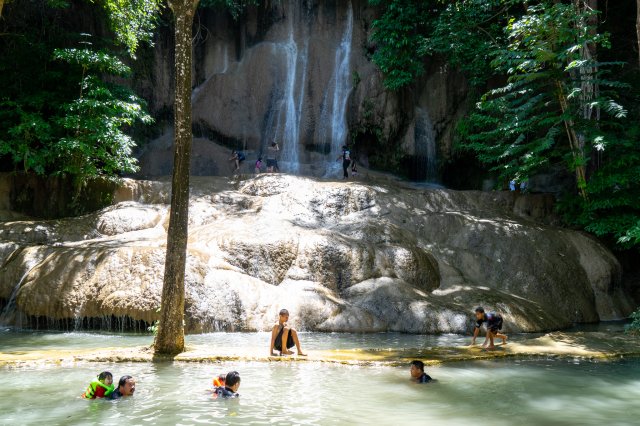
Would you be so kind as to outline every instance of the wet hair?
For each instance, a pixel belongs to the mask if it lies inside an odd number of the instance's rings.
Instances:
[[[231,387],[238,383],[240,383],[240,376],[238,372],[236,371],[230,371],[232,372],[228,372],[225,378],[225,386],[227,387]]]
[[[475,310],[476,313],[482,313],[486,312],[484,310],[484,308],[479,306],[479,308],[478,306]]]
[[[130,379],[132,379],[132,376],[128,375],[124,375],[119,379],[118,388],[125,386],[127,381]]]
[[[422,361],[418,360],[413,360],[411,363],[411,365],[415,366],[417,368],[421,371],[424,372],[424,364]]]
[[[279,313],[279,315],[289,315],[289,311],[286,309],[281,309]]]
[[[111,372],[107,371],[102,371],[98,376],[98,380],[102,381],[108,377],[114,378]]]

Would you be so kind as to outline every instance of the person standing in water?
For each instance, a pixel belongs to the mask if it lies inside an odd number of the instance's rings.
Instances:
[[[349,166],[351,163],[350,152],[347,146],[345,144],[342,148],[342,152],[335,161],[340,161],[341,158],[342,160],[343,174],[343,179],[348,179],[348,170]]]
[[[476,323],[472,343],[474,346],[482,324],[486,321],[486,337],[482,347],[487,346],[487,343],[490,342],[488,349],[494,349],[494,338],[501,338],[503,342],[503,345],[506,344],[507,336],[498,332],[502,329],[503,321],[501,315],[491,312],[485,313],[484,307],[478,307],[475,309]]]
[[[299,356],[307,356],[302,351],[297,332],[295,329],[290,327],[287,323],[289,317],[289,313],[287,309],[282,309],[279,313],[279,320],[273,327],[269,352],[270,356],[277,355],[274,350],[280,352],[280,355],[290,355],[295,353],[289,350],[295,345]]]

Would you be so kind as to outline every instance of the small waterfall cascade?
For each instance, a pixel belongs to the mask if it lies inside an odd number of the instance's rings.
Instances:
[[[329,155],[327,173],[331,173],[342,167],[334,160],[341,154],[342,146],[346,144],[347,132],[346,107],[349,94],[352,88],[350,69],[350,63],[353,28],[353,10],[351,2],[349,1],[344,31],[340,42],[336,50],[334,69],[329,85],[333,90],[328,90],[323,103],[321,118],[321,123],[330,123],[320,133],[320,140],[330,142],[331,149]]]
[[[303,45],[300,49],[296,41],[294,25],[296,9],[295,0],[289,0],[287,4],[288,12],[288,39],[277,45],[284,51],[286,68],[286,78],[284,86],[284,95],[282,100],[280,118],[275,132],[276,138],[275,142],[280,142],[280,170],[296,174],[299,170],[299,155],[298,150],[300,138],[300,126],[306,79],[308,56],[308,37],[305,36]],[[275,141],[268,140],[267,144]]]
[[[438,182],[437,156],[437,150],[435,133],[433,124],[427,111],[421,108],[417,108],[415,116],[415,126],[414,131],[416,163],[416,175],[427,182]]]

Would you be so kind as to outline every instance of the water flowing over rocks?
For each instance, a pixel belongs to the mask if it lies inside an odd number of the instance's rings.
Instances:
[[[298,328],[327,331],[399,331],[415,333],[463,332],[470,330],[472,309],[478,304],[503,313],[507,331],[539,331],[566,327],[576,322],[588,322],[625,317],[632,308],[621,287],[621,267],[612,254],[596,240],[578,232],[551,227],[525,217],[521,196],[507,192],[461,192],[439,189],[415,189],[391,183],[334,182],[283,175],[262,175],[246,180],[194,177],[192,182],[186,288],[186,322],[189,332],[216,330],[266,330],[282,306],[289,309]],[[6,213],[0,216],[0,297],[7,303],[0,319],[6,324],[26,316],[67,319],[119,316],[151,322],[158,317],[163,273],[170,183],[126,180],[114,195],[116,204],[86,216],[52,221],[36,221]]]

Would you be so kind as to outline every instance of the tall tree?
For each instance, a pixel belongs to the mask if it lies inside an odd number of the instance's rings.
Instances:
[[[172,181],[171,210],[168,232],[160,320],[154,346],[156,353],[169,354],[181,353],[184,349],[184,308],[185,298],[184,283],[187,251],[188,231],[189,176],[192,135],[191,108],[192,27],[194,12],[200,0],[169,0],[168,3],[175,16],[175,68],[176,78],[174,114],[175,141],[174,146],[174,163]]]

